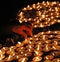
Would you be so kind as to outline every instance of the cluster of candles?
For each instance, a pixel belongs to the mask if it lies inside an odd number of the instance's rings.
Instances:
[[[59,59],[60,55],[60,31],[47,31],[45,32],[39,32],[38,34],[34,35],[33,36],[28,38],[21,42],[17,41],[19,42],[15,45],[13,45],[9,47],[5,46],[7,47],[2,47],[0,50],[0,62],[12,62],[13,60],[17,60],[17,62],[41,62],[39,61],[44,62],[60,62],[60,57]],[[46,1],[48,2],[42,1],[44,2],[40,3],[39,2],[35,4],[29,5],[26,7],[22,8],[21,12],[20,10],[18,14],[18,19],[20,23],[27,22],[32,22],[33,29],[34,28],[41,27],[43,27],[49,26],[56,23],[60,23],[60,3],[58,2],[52,2]]]
[[[60,53],[60,31],[48,31],[46,32],[42,32],[32,36],[33,37],[30,37],[26,39],[22,42],[18,42],[15,46],[6,47],[2,47],[0,50],[0,62],[7,62],[11,61],[12,62],[14,60],[18,60],[18,62],[28,62],[29,61],[34,62],[38,62],[43,60],[45,62],[52,62],[50,61],[55,62],[60,62],[60,57],[59,59]],[[42,56],[46,53],[48,53],[49,51],[50,53],[44,56]],[[54,58],[57,57],[58,56],[58,58]]]
[[[35,28],[40,27],[44,27],[52,25],[56,23],[60,23],[60,3],[58,2],[51,2],[47,1],[47,2],[44,1],[40,3],[39,2],[35,4],[29,5],[28,6],[21,9],[18,14],[18,19],[20,23],[25,22],[32,22],[33,27]]]

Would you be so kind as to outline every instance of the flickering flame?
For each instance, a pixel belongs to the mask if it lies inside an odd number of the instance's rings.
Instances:
[[[21,42],[17,41],[19,42],[14,46],[8,47],[4,47],[0,49],[0,62],[5,62],[10,61],[10,62],[15,59],[16,60],[17,58],[18,62],[27,62],[27,59],[28,61],[30,56],[34,54],[34,55],[31,62],[39,62],[43,59],[47,62],[56,62],[54,61],[59,62],[60,62],[60,58],[53,57],[56,56],[56,54],[55,53],[52,54],[48,53],[50,54],[48,57],[48,55],[43,58],[42,59],[43,53],[43,52],[46,53],[53,50],[54,52],[55,50],[59,52],[58,54],[57,54],[58,56],[60,54],[60,44],[59,46],[60,42],[59,44],[60,38],[60,31],[49,31],[51,30],[44,32],[40,32],[37,34],[33,35],[32,33],[33,27],[35,28],[39,27],[43,27],[41,28],[48,26],[49,26],[58,22],[59,24],[60,22],[60,20],[56,19],[55,20],[55,16],[57,19],[59,17],[60,3],[55,2],[51,2],[47,1],[47,2],[44,1],[41,3],[38,2],[37,4],[30,5],[32,6],[28,5],[28,6],[23,8],[23,10],[22,8],[23,12],[21,11],[19,15],[17,16],[21,17],[19,19],[20,24],[21,23],[25,21],[26,22],[34,21],[32,23],[33,26],[29,26],[31,27],[29,29],[27,26],[23,25],[23,26],[18,25],[20,26],[16,26],[12,27],[12,31],[18,34],[20,34],[24,36],[25,40]],[[36,13],[37,17],[33,18],[24,18],[24,11],[28,10],[30,10],[30,11],[34,9],[38,11]],[[56,3],[57,5],[53,10],[53,7]],[[33,36],[28,38],[27,38],[29,34],[31,36]],[[42,8],[43,12],[43,13],[42,15],[42,11],[40,11]],[[26,32],[22,31],[25,30],[27,31],[27,35]],[[44,22],[42,21],[44,18],[45,21]],[[6,53],[7,55],[9,57],[6,57]]]
[[[39,2],[35,4],[29,5],[27,7],[25,7],[23,9],[21,9],[21,12],[19,12],[20,15],[17,16],[20,18],[18,19],[21,24],[22,22],[28,22],[31,21],[31,22],[34,22],[32,23],[33,27],[37,28],[37,27],[46,27],[46,26],[49,26],[55,24],[55,23],[60,23],[60,20],[55,18],[56,17],[58,18],[59,17],[59,11],[60,11],[60,3],[57,2],[49,2],[48,0],[46,3],[44,0],[42,3],[40,3]],[[24,17],[25,15],[24,15],[25,11],[29,10],[32,11],[32,10],[37,10],[35,11],[36,12],[36,15],[35,16],[36,16],[35,18],[31,17],[31,18],[28,18],[27,19]],[[57,5],[56,7],[53,8],[54,5]],[[29,13],[29,11],[28,12],[29,14],[31,14],[31,12]],[[42,20],[46,20],[44,22]],[[45,10],[44,8],[46,8]],[[36,17],[38,17],[37,19]],[[41,9],[43,9],[41,10]],[[43,12],[42,11],[43,10]],[[38,21],[38,20],[40,20]],[[41,4],[42,4],[42,5]],[[53,8],[53,9],[52,8]],[[24,9],[24,10],[23,10]],[[23,12],[24,11],[24,12]],[[33,15],[34,15],[34,14]]]

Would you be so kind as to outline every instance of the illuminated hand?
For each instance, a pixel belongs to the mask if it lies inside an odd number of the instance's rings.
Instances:
[[[29,36],[30,36],[34,35],[32,33],[32,28],[33,30],[32,26],[28,26],[22,25],[23,26],[19,25],[18,26],[14,26],[12,29],[12,31],[16,33],[24,36],[24,38],[27,38],[29,34]]]

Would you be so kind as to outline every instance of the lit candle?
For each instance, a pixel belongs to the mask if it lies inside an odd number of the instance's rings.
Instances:
[[[25,57],[21,58],[17,61],[20,62],[27,62],[28,59]]]
[[[42,60],[42,57],[37,56],[32,59],[34,60],[32,61],[37,62]]]
[[[2,54],[0,54],[0,60],[1,60],[6,57]]]

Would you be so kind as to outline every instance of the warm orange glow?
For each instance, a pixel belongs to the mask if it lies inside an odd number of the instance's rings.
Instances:
[[[26,27],[28,26],[22,25],[23,26],[17,25],[19,26],[14,26],[12,29],[12,31],[16,33],[24,36],[24,38],[27,38],[28,35],[31,36],[33,35],[32,30],[33,30],[32,26]],[[25,32],[24,33],[24,31],[25,31]]]
[[[18,62],[60,62],[60,31],[54,30],[56,31],[49,31],[51,30],[45,31],[43,33],[43,31],[33,35],[33,31],[32,33],[33,28],[42,27],[42,28],[48,26],[50,26],[56,23],[60,23],[60,19],[56,19],[60,17],[60,13],[59,15],[60,9],[60,3],[58,2],[51,2],[47,1],[47,2],[44,1],[41,3],[38,2],[37,4],[30,5],[32,6],[28,5],[28,6],[23,8],[21,12],[20,11],[18,16],[19,18],[19,22],[22,23],[31,22],[31,26],[30,24],[30,26],[23,25],[13,26],[11,29],[13,32],[24,36],[25,40],[21,42],[19,41],[17,41],[17,44],[13,46],[7,47],[2,47],[0,50],[0,62],[5,62],[9,61],[7,62],[12,62],[13,59],[18,60]],[[24,11],[28,11],[26,10],[32,11],[34,9],[38,11],[35,11],[36,13],[35,17],[29,17],[31,18],[26,17],[25,19],[24,15],[25,17],[24,12]],[[32,36],[28,38],[28,35]],[[53,6],[56,5],[55,7]],[[30,21],[34,21],[32,22]]]
[[[18,19],[21,24],[23,22],[33,21],[32,25],[34,28],[37,28],[37,27],[42,27],[42,28],[48,26],[55,24],[55,23],[60,23],[60,20],[58,19],[60,17],[59,12],[60,12],[60,5],[59,2],[56,2],[54,1],[54,2],[49,2],[48,0],[47,2],[43,1],[42,3],[40,3],[39,2],[35,4],[29,5],[27,7],[25,7],[23,9],[21,9],[21,12],[19,12],[19,15],[18,15],[19,19]],[[28,15],[31,15],[32,16],[35,15],[35,17],[31,17],[32,18],[28,17],[28,18],[26,18],[27,16],[25,14],[27,14],[25,13],[27,11],[29,13]],[[35,11],[36,14],[33,13],[33,15],[31,15],[32,14],[32,11]],[[57,5],[54,7],[54,5]],[[38,20],[39,20],[39,21]],[[44,21],[43,21],[44,20]],[[39,23],[38,23],[39,22]]]

